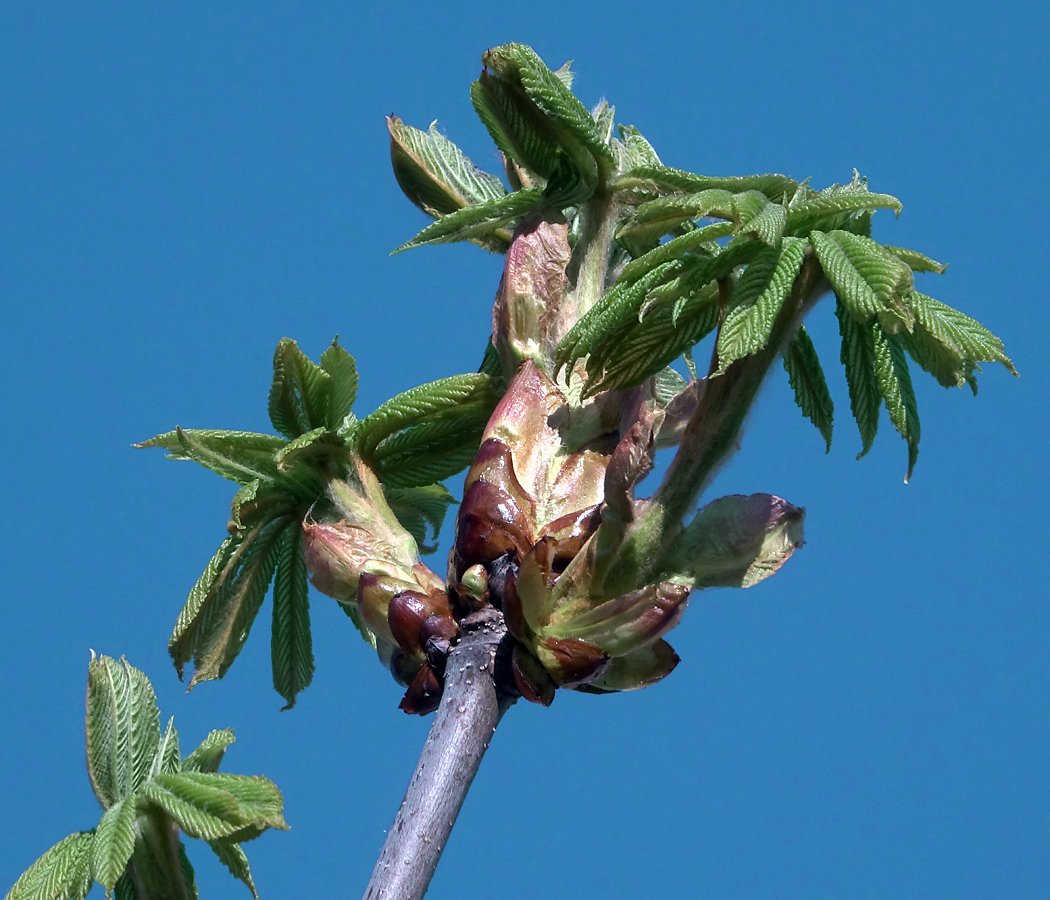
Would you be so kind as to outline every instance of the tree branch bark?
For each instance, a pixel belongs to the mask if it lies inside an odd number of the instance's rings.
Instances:
[[[364,894],[364,900],[419,900],[424,896],[456,818],[503,712],[515,701],[500,691],[494,678],[496,649],[506,631],[501,612],[488,606],[461,621],[462,637],[448,656],[442,699],[415,771]]]

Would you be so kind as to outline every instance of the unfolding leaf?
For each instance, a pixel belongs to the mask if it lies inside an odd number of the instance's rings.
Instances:
[[[828,452],[831,446],[833,421],[833,402],[814,346],[804,326],[800,325],[795,337],[783,352],[783,361],[796,402],[805,417],[811,421],[825,439]]]
[[[285,531],[274,579],[271,648],[274,687],[288,703],[285,709],[293,707],[298,693],[310,684],[314,670],[309,610],[307,571],[302,548],[302,529],[298,521],[292,521]]]
[[[712,377],[723,374],[730,364],[741,358],[755,353],[762,349],[768,341],[775,321],[801,269],[805,252],[805,242],[796,238],[785,238],[781,247],[768,247],[760,251],[744,271],[734,289],[719,331],[717,350],[719,365]]]
[[[668,234],[680,234],[681,227],[696,218],[711,216],[729,220],[734,218],[733,194],[727,190],[713,189],[694,193],[682,194],[658,198],[641,204],[633,215],[617,232],[617,240],[641,246],[654,242]]]
[[[798,181],[783,175],[771,174],[737,177],[716,177],[704,176],[668,167],[651,165],[638,167],[618,177],[612,185],[615,190],[644,189],[657,193],[697,192],[712,189],[720,189],[738,193],[751,190],[758,190],[771,200],[778,203],[793,196],[798,187]]]
[[[880,328],[873,329],[876,374],[880,391],[892,423],[907,443],[909,459],[905,482],[911,477],[917,457],[920,434],[920,426],[916,401],[903,345],[898,336],[884,333]]]
[[[436,122],[425,132],[405,124],[396,116],[388,116],[387,123],[391,141],[391,156],[394,173],[399,185],[410,200],[424,211],[436,218],[465,207],[496,199],[507,193],[499,178],[479,170],[462,151],[439,131]]]
[[[110,807],[102,817],[97,827],[91,846],[91,873],[93,878],[111,892],[130,860],[135,843],[136,802],[133,796],[129,796]]]
[[[174,772],[179,771],[181,758],[179,745],[178,732],[174,725],[174,717],[171,717],[159,744],[148,777],[153,777],[157,774]]]
[[[916,251],[894,246],[883,245],[885,250],[892,254],[909,266],[913,272],[930,272],[943,275],[949,265],[940,263]]]
[[[347,422],[348,416],[352,421],[352,408],[356,398],[358,386],[358,376],[354,359],[338,342],[337,337],[322,354],[320,359],[321,367],[329,376],[329,395],[327,427],[332,432],[341,430]]]
[[[48,850],[23,873],[5,896],[3,900],[84,900],[91,889],[93,881],[90,866],[93,832],[78,832],[68,836]]]
[[[872,322],[858,322],[844,304],[839,300],[835,307],[842,339],[840,358],[844,366],[851,404],[851,408],[862,438],[862,449],[857,459],[869,452],[877,431],[879,415],[882,399],[875,371],[874,330],[877,326]]]
[[[1000,362],[1011,374],[1018,375],[1011,360],[1005,355],[1002,341],[977,321],[945,304],[915,291],[907,299],[919,322],[931,335],[965,359],[974,362]]]
[[[788,233],[805,237],[813,230],[830,231],[842,228],[848,216],[865,211],[872,211],[883,208],[890,209],[899,214],[902,208],[900,201],[891,195],[870,192],[859,183],[814,195],[791,206],[786,227]]]
[[[626,655],[614,658],[604,672],[588,684],[580,686],[579,690],[590,692],[614,692],[640,689],[654,684],[671,673],[680,660],[677,654],[667,642],[661,639],[649,646],[637,649]]]
[[[118,661],[104,655],[97,658],[92,654],[88,672],[86,731],[88,773],[96,796],[104,808],[110,808],[133,792],[149,774],[160,742],[159,714],[153,689],[144,673],[128,664],[123,658]]]
[[[217,838],[207,842],[218,858],[234,877],[243,882],[249,889],[256,900],[259,896],[252,877],[247,857],[241,846],[227,838]]]
[[[444,216],[422,230],[413,238],[395,249],[392,255],[420,246],[469,240],[481,243],[494,249],[505,250],[512,234],[506,227],[525,215],[540,199],[542,192],[538,189],[523,189],[500,198],[471,206]]]
[[[204,772],[216,772],[227,749],[236,739],[231,729],[212,730],[201,743],[182,763],[181,770],[185,772],[189,771]]]
[[[686,527],[660,568],[674,580],[690,584],[697,589],[711,587],[750,587],[775,573],[802,543],[804,511],[771,494],[728,495],[708,503]]]
[[[612,145],[617,158],[617,168],[621,171],[627,171],[640,166],[660,166],[660,160],[655,150],[636,127],[628,125],[620,125],[618,129],[620,138],[619,142],[614,140]]]
[[[694,251],[719,238],[728,236],[733,233],[735,226],[730,222],[720,222],[692,230],[657,247],[628,263],[624,268],[617,280],[617,284],[624,284],[638,280],[659,266],[682,258],[688,253]],[[721,249],[716,246],[708,248],[713,253],[717,253]]]
[[[285,338],[279,342],[275,351],[273,366],[274,373],[269,396],[269,414],[274,428],[290,440],[314,429],[327,425],[330,390],[329,376],[326,371],[309,360],[293,339]]]
[[[441,484],[434,483],[420,486],[404,488],[384,484],[383,489],[387,501],[398,520],[412,536],[423,553],[433,552],[437,547],[427,547],[427,526],[430,526],[432,537],[435,541],[444,520],[449,504],[456,502],[451,493]]]
[[[278,436],[246,432],[178,428],[135,445],[138,448],[162,447],[169,451],[169,458],[191,460],[240,485],[246,485],[257,480],[263,483],[272,483],[278,476],[273,454],[287,444],[286,440]]]
[[[263,777],[210,773],[183,772],[178,774],[164,775],[144,784],[141,789],[142,798],[162,810],[173,819],[187,835],[208,840],[231,836],[249,826],[287,828],[282,815],[283,799],[274,784]]]

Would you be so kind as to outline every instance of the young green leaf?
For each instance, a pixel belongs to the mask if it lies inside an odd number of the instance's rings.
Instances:
[[[435,121],[426,132],[404,124],[398,116],[388,116],[387,123],[391,141],[391,157],[395,178],[409,200],[425,212],[437,218],[465,207],[496,199],[507,193],[499,178],[479,170],[462,151],[439,131]]]
[[[914,292],[908,296],[908,301],[918,320],[931,335],[965,359],[974,362],[1000,362],[1012,375],[1019,376],[1011,360],[1005,355],[1002,341],[977,321],[945,304],[918,292]]]
[[[322,354],[320,360],[321,368],[329,375],[330,392],[329,397],[327,427],[330,431],[336,432],[341,430],[347,422],[348,417],[352,418],[352,408],[356,398],[358,386],[358,376],[354,359],[338,342],[338,336]]]
[[[129,796],[110,807],[102,817],[96,829],[94,839],[91,846],[91,876],[106,889],[107,893],[111,893],[118,879],[123,873],[131,857],[135,842],[136,803],[134,796]]]
[[[864,456],[870,449],[877,431],[882,398],[875,369],[874,331],[876,327],[873,322],[859,322],[840,299],[835,306],[842,340],[840,357],[844,366],[851,403],[851,408],[862,438],[862,449],[857,458]]]
[[[620,141],[613,140],[612,145],[617,161],[617,169],[622,172],[643,166],[660,166],[660,160],[655,150],[636,127],[628,125],[620,125],[618,129]]]
[[[853,189],[841,188],[837,191],[829,190],[792,205],[788,214],[786,228],[787,233],[804,237],[814,230],[829,231],[842,228],[849,217],[859,212],[869,212],[884,208],[891,209],[899,215],[902,205],[898,199],[890,195],[869,192],[858,183]]]
[[[293,520],[285,530],[274,580],[273,597],[273,617],[271,635],[271,650],[274,687],[288,703],[285,709],[293,708],[298,693],[310,684],[314,670],[310,622],[307,573],[303,552],[302,528],[298,520]]]
[[[744,271],[734,289],[720,328],[716,347],[719,364],[712,377],[723,374],[732,362],[761,350],[767,343],[775,320],[801,269],[805,252],[805,242],[796,238],[785,238],[781,247],[768,247],[760,251]]]
[[[178,774],[164,775],[143,785],[140,791],[142,798],[168,814],[187,835],[208,840],[231,836],[248,826],[288,828],[281,814],[283,803],[276,786],[262,777],[184,772]]]
[[[457,242],[467,240],[476,242],[487,248],[504,252],[510,239],[512,230],[507,227],[522,217],[540,200],[542,192],[538,189],[531,188],[517,191],[500,198],[471,206],[444,216],[422,230],[415,237],[393,250],[391,255],[424,245]]]
[[[94,836],[94,832],[78,832],[68,836],[48,850],[23,873],[5,896],[5,900],[84,900],[91,889],[93,881],[91,874],[91,850]]]
[[[275,351],[273,366],[274,373],[269,398],[269,414],[274,428],[290,440],[327,424],[330,389],[328,373],[307,358],[292,339],[282,338]]]
[[[619,241],[641,246],[657,241],[663,236],[669,234],[679,234],[682,227],[697,218],[711,216],[728,220],[734,218],[733,196],[731,192],[719,189],[712,189],[699,192],[658,198],[641,204],[632,217],[619,228],[616,236]]]
[[[174,717],[170,717],[168,723],[155,755],[154,760],[147,777],[151,778],[160,773],[167,773],[179,771],[181,757],[177,730],[174,725]]]
[[[811,421],[825,439],[828,453],[831,447],[834,405],[815,348],[804,326],[800,325],[795,337],[783,352],[783,361],[796,402],[805,417]]]
[[[908,444],[908,468],[904,481],[909,482],[917,458],[920,435],[920,427],[917,405],[903,346],[898,336],[884,333],[879,327],[873,329],[876,374],[880,391],[892,423]]]
[[[490,401],[494,407],[496,401],[490,377],[482,373],[470,373],[437,380],[396,395],[359,422],[355,429],[355,440],[363,457],[371,459],[381,441],[438,413]]]
[[[193,867],[186,851],[184,843],[180,840],[178,846],[178,858],[180,871],[186,891],[192,900],[199,900],[199,894],[195,879],[195,873]]]
[[[627,284],[643,277],[657,267],[666,263],[684,258],[687,253],[699,249],[710,250],[715,253],[719,252],[717,245],[707,248],[702,246],[719,238],[730,236],[736,227],[730,222],[720,222],[692,230],[663,244],[627,263],[617,280],[617,284]]]
[[[403,526],[412,533],[417,544],[425,553],[426,535],[425,524],[430,526],[432,537],[435,541],[445,519],[449,505],[457,501],[443,484],[433,483],[425,485],[407,488],[396,487],[384,484],[383,488],[385,497],[389,506]],[[406,519],[419,524],[418,532],[406,525]]]
[[[152,686],[144,674],[127,663],[123,658],[119,661],[104,655],[97,658],[92,654],[88,675],[86,731],[88,773],[95,793],[104,808],[108,809],[132,793],[149,775],[160,741],[159,714]]]
[[[244,883],[250,890],[255,900],[260,900],[252,877],[247,857],[241,846],[227,838],[217,838],[207,842],[217,857],[233,876]]]
[[[212,730],[196,749],[182,761],[181,771],[188,772],[216,772],[227,749],[236,739],[231,729]]]
[[[733,196],[734,218],[738,221],[737,233],[752,235],[764,243],[774,247],[779,246],[784,231],[788,213],[782,203],[771,201],[763,194],[757,191],[751,191]]]
[[[191,688],[201,681],[221,678],[241,650],[267,591],[276,566],[281,536],[290,519],[282,517],[268,522],[249,533],[233,551],[193,620],[178,641],[169,642],[169,648],[178,665],[191,651],[196,671],[190,684]]]
[[[612,184],[613,190],[626,190],[641,189],[661,194],[695,192],[713,189],[719,189],[737,193],[753,190],[759,191],[771,200],[778,203],[794,195],[799,185],[797,181],[781,174],[771,174],[737,177],[715,177],[703,176],[669,167],[648,165],[635,168],[618,177]]]
[[[176,428],[176,429],[135,445],[136,448],[161,447],[169,451],[169,458],[191,460],[235,483],[245,485],[257,480],[267,483],[275,481],[278,476],[273,454],[288,442],[282,437],[249,432]]]
[[[883,245],[885,250],[899,259],[911,268],[913,272],[931,272],[937,274],[943,274],[949,265],[940,263],[916,251],[889,245]]]

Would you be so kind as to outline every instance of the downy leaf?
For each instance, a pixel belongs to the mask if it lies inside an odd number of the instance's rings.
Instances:
[[[784,230],[788,212],[781,203],[769,200],[765,195],[758,191],[748,191],[734,195],[733,200],[734,219],[737,223],[737,232],[743,234],[752,234],[759,240],[771,246],[779,246]]]
[[[857,458],[864,456],[870,449],[877,431],[879,414],[882,399],[875,370],[874,322],[858,322],[840,299],[835,306],[842,340],[840,358],[844,366],[853,414],[857,422],[862,440],[862,449]]]
[[[87,759],[88,771],[94,792],[104,808],[108,809],[135,791],[148,776],[160,742],[159,713],[153,688],[145,674],[122,659],[118,661],[104,655],[97,658],[92,654],[88,672],[86,731]]]
[[[894,333],[904,330],[911,330],[915,317],[902,298],[912,292],[912,274],[910,269],[869,238],[842,231],[834,231],[827,235],[814,231],[811,236],[820,263],[837,296],[843,301],[859,321],[865,321],[876,315],[883,328]]]
[[[730,222],[712,224],[692,230],[657,247],[633,260],[626,265],[617,280],[617,284],[625,284],[638,280],[659,266],[684,257],[689,252],[701,248],[707,243],[732,234],[735,226]],[[713,252],[719,252],[720,248],[716,249],[712,248]]]
[[[165,775],[143,785],[140,792],[143,799],[155,805],[171,817],[187,835],[208,840],[231,836],[249,826],[287,828],[282,815],[283,800],[276,786],[263,777],[224,774],[183,772],[178,774]]]
[[[78,832],[68,836],[48,850],[23,873],[5,896],[5,900],[84,900],[91,889],[93,881],[90,868],[91,850],[94,832]]]
[[[401,523],[412,535],[422,552],[432,552],[436,547],[428,551],[426,544],[426,525],[430,526],[432,539],[436,540],[445,518],[449,505],[457,501],[444,485],[436,483],[408,488],[401,488],[383,484],[383,489],[386,500],[392,511]]]
[[[484,69],[479,79],[472,84],[470,93],[472,105],[493,140],[504,156],[542,179],[547,178],[554,171],[559,155],[557,145],[551,138],[548,124],[538,109],[526,99],[523,89],[511,87],[503,79]]]
[[[442,217],[418,233],[415,237],[393,250],[392,255],[424,245],[457,242],[467,240],[475,241],[502,251],[509,242],[512,230],[506,227],[525,215],[540,199],[542,190],[530,188],[514,192],[498,199],[471,206]]]
[[[182,772],[216,772],[227,749],[236,739],[231,729],[212,730],[196,749],[183,760],[181,768]]]
[[[781,174],[769,174],[738,177],[715,177],[703,176],[673,168],[652,165],[638,167],[618,177],[611,186],[615,190],[640,189],[662,194],[696,192],[712,189],[719,189],[737,193],[753,190],[759,191],[771,200],[778,203],[794,195],[799,185],[797,181]]]
[[[802,543],[804,511],[771,494],[728,495],[715,500],[703,507],[685,528],[666,559],[658,567],[678,583],[690,583],[697,589],[712,587],[750,587],[775,573]]]
[[[625,390],[638,385],[680,357],[717,327],[719,317],[718,290],[714,284],[709,284],[704,288],[686,297],[676,322],[671,306],[662,306],[652,311],[606,354],[597,354],[588,359],[588,370],[604,374],[591,376],[586,392],[593,394],[600,390]]]
[[[307,358],[292,339],[284,338],[277,344],[273,364],[274,373],[269,396],[269,414],[274,428],[290,440],[314,429],[327,426],[330,389],[328,373]]]
[[[178,617],[169,640],[168,648],[178,674],[182,679],[185,663],[192,658],[193,636],[204,605],[212,600],[223,582],[235,569],[239,558],[247,548],[247,543],[257,537],[265,523],[259,523],[249,533],[231,535],[222,543],[189,593],[187,600]]]
[[[438,413],[482,402],[492,402],[495,406],[495,398],[490,378],[482,373],[470,373],[442,379],[422,385],[397,395],[384,403],[372,413],[360,421],[355,430],[355,439],[363,457],[370,459],[381,441],[400,431],[411,427]]]
[[[282,532],[289,522],[288,518],[279,518],[269,522],[245,539],[231,556],[208,602],[202,607],[192,629],[192,652],[195,670],[190,689],[202,681],[222,678],[242,648],[268,589],[276,567]]]
[[[796,402],[805,417],[811,421],[825,439],[828,453],[831,447],[834,405],[815,348],[804,326],[800,325],[795,337],[783,352],[783,361]]]
[[[940,263],[916,251],[888,245],[883,245],[885,250],[895,256],[911,268],[913,272],[931,272],[937,274],[943,274],[949,265]]]
[[[439,131],[435,121],[426,132],[404,124],[398,116],[388,116],[387,123],[391,141],[391,156],[395,178],[409,200],[421,209],[436,218],[449,214],[459,209],[500,198],[507,193],[499,179],[478,169],[462,151]]]
[[[170,717],[163,736],[159,744],[149,773],[147,777],[152,778],[158,774],[175,772],[179,771],[181,757],[177,730],[174,725],[174,717]]]
[[[785,238],[781,247],[768,247],[760,251],[741,276],[733,291],[719,331],[717,350],[719,365],[712,377],[723,374],[732,362],[761,350],[767,343],[775,320],[801,269],[805,251],[805,242],[796,238]]]
[[[920,435],[920,426],[915,396],[903,345],[898,336],[884,333],[880,328],[873,328],[876,374],[880,391],[892,423],[908,444],[908,468],[904,481],[909,482],[917,458]]]
[[[612,144],[617,163],[617,169],[621,172],[644,166],[660,166],[660,160],[655,150],[635,126],[621,124],[618,128],[620,140],[614,140]]]
[[[329,395],[327,427],[330,431],[336,432],[342,429],[348,417],[352,418],[352,408],[356,398],[358,386],[358,376],[354,359],[338,342],[338,335],[322,354],[320,360],[321,367],[329,376],[330,391]]]
[[[728,190],[712,189],[699,192],[658,198],[641,204],[632,217],[619,228],[616,234],[617,240],[639,246],[643,246],[657,241],[663,236],[669,234],[680,234],[680,229],[696,218],[712,216],[728,220],[734,218],[733,195]]]
[[[792,205],[788,213],[786,228],[787,233],[804,237],[814,230],[829,231],[842,228],[849,216],[858,212],[889,208],[899,215],[903,206],[897,198],[886,194],[871,193],[858,185],[855,189],[823,192]]]
[[[250,890],[255,900],[259,898],[251,873],[247,857],[241,846],[227,838],[218,838],[207,842],[218,858],[233,876],[244,883]]]
[[[446,451],[436,451],[431,448],[415,448],[386,458],[376,465],[376,473],[384,485],[403,488],[419,487],[447,479],[459,473],[473,462],[479,447],[482,427],[472,434],[468,443],[458,442]]]
[[[265,483],[273,483],[278,476],[274,458],[274,453],[286,445],[284,438],[270,435],[248,432],[178,428],[133,446],[137,448],[162,447],[170,452],[168,458],[191,460],[237,484],[246,485],[255,480]]]
[[[303,534],[300,522],[294,519],[285,530],[274,580],[271,643],[272,667],[275,690],[287,701],[286,709],[293,708],[298,693],[310,684],[314,670],[309,609],[307,570],[303,554]]]
[[[112,891],[117,881],[124,872],[134,850],[135,840],[136,803],[134,796],[129,796],[110,807],[102,817],[97,827],[91,846],[91,876],[104,887],[109,895]]]
[[[1000,362],[1012,375],[1019,376],[1011,360],[1005,355],[1002,341],[977,321],[947,305],[918,292],[914,292],[908,296],[908,301],[918,320],[929,333],[948,347],[959,353],[963,358],[972,362]]]

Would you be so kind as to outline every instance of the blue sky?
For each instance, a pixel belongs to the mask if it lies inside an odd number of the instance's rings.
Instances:
[[[917,378],[924,439],[915,478],[905,487],[906,449],[884,418],[874,450],[859,463],[828,303],[809,319],[839,411],[831,455],[794,406],[782,372],[764,390],[739,453],[711,494],[769,491],[807,508],[807,544],[775,578],[751,590],[699,594],[671,639],[684,661],[669,679],[649,690],[605,698],[562,692],[550,710],[519,703],[501,725],[427,897],[572,898],[643,897],[1043,898],[1050,878],[1050,605],[1045,585],[1048,407],[1045,181],[1049,18],[1038,3],[552,4],[351,5],[330,3],[32,4],[11,0],[0,9],[0,278],[6,353],[3,555],[7,687],[2,698],[0,890],[58,838],[98,821],[83,763],[83,693],[89,649],[126,657],[153,678],[164,716],[174,714],[187,750],[211,728],[235,727],[228,770],[269,775],[284,789],[291,832],[265,835],[247,848],[263,898],[362,891],[430,724],[397,711],[400,691],[329,599],[313,596],[316,681],[289,713],[270,686],[267,609],[227,678],[185,694],[166,657],[166,638],[187,591],[223,535],[232,488],[211,474],[129,445],[175,425],[270,430],[264,407],[274,344],[289,335],[316,358],[337,332],[359,363],[361,413],[414,384],[477,367],[502,260],[467,244],[386,255],[425,223],[390,176],[384,114],[424,128],[435,118],[480,166],[496,170],[495,153],[467,98],[484,49],[511,39],[530,43],[552,67],[574,58],[577,92],[589,106],[604,96],[651,140],[667,164],[715,175],[781,171],[822,187],[860,172],[905,203],[900,220],[880,212],[874,236],[952,264],[922,288],[979,319],[1002,337],[1023,378],[989,366],[977,398]],[[191,848],[203,897],[248,896],[202,848]]]

